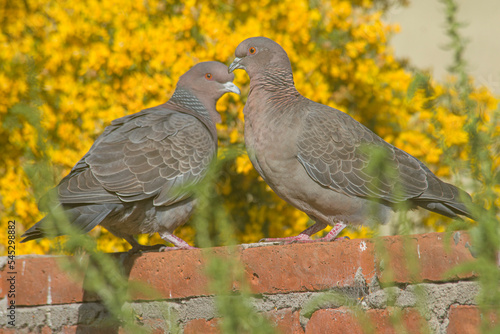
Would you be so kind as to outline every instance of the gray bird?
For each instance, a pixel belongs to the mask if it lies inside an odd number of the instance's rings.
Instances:
[[[147,233],[158,233],[163,240],[172,243],[175,247],[162,249],[186,249],[193,248],[183,240],[173,235],[173,231],[187,221],[191,214],[196,201],[189,189],[203,178],[211,161],[216,158],[217,146],[216,123],[222,119],[216,109],[216,103],[221,96],[229,92],[240,94],[238,87],[232,83],[235,74],[228,74],[227,65],[211,61],[197,64],[180,77],[171,99],[167,103],[114,120],[96,140],[90,149],[65,178],[40,201],[39,208],[60,206],[73,226],[86,233],[99,224],[116,236],[126,239],[132,246],[131,252],[156,248],[162,245],[150,246],[140,245],[132,235]],[[48,233],[46,220],[53,218],[50,213],[23,234],[23,242],[42,237]]]
[[[285,238],[263,239],[267,241],[311,241],[310,236],[331,224],[332,230],[324,237],[315,241],[331,241],[349,224],[358,224],[387,221],[392,210],[402,202],[412,208],[421,207],[455,219],[457,215],[472,216],[463,201],[470,202],[470,197],[466,192],[440,180],[418,159],[386,142],[374,133],[342,111],[312,101],[301,95],[295,88],[290,61],[284,49],[274,41],[263,37],[253,37],[241,42],[235,52],[236,58],[229,67],[230,72],[236,69],[244,69],[250,77],[250,89],[244,110],[245,128],[245,141],[250,160],[257,171],[272,189],[283,199],[308,215],[316,223],[297,236]],[[384,153],[384,168],[370,167],[378,150]]]

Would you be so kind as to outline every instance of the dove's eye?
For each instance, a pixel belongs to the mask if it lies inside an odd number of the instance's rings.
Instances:
[[[205,76],[206,79],[208,80],[212,80],[212,74],[210,73],[206,73]]]
[[[250,47],[249,50],[250,55],[251,54],[255,54],[257,50],[256,49],[255,47]]]

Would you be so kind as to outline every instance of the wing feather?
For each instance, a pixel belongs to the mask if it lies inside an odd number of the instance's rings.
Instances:
[[[96,141],[87,154],[78,162],[69,175],[64,178],[58,186],[57,190],[60,203],[72,204],[96,203],[101,202],[112,203],[129,202],[152,198],[156,205],[168,205],[191,196],[189,192],[179,192],[173,188],[188,187],[200,181],[216,152],[216,140],[206,125],[199,119],[191,115],[163,108],[161,106],[142,111],[142,112],[115,120]]]
[[[315,110],[309,113],[298,141],[298,159],[312,178],[321,185],[350,196],[381,199],[393,203],[420,196],[427,188],[427,172],[417,159],[384,141],[364,126],[340,111],[326,106],[315,104]],[[370,168],[370,162],[374,157],[373,152],[378,149],[385,152],[385,163],[383,168]]]

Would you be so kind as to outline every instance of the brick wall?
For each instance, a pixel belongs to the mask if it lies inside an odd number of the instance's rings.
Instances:
[[[456,232],[450,236],[438,233],[370,239],[340,240],[331,243],[276,245],[242,245],[236,254],[244,267],[246,277],[254,294],[250,299],[255,309],[263,314],[283,333],[361,333],[367,330],[354,313],[358,310],[375,333],[401,333],[404,328],[410,333],[478,333],[481,315],[475,301],[478,290],[475,273],[451,274],[449,270],[458,264],[473,260],[467,234]],[[143,282],[157,291],[154,295],[139,294],[126,306],[134,310],[141,325],[155,333],[167,332],[174,325],[184,333],[218,333],[218,324],[220,320],[204,269],[207,260],[204,252],[213,252],[220,256],[227,256],[228,248],[221,247],[212,249],[173,251],[161,253],[145,253],[132,256],[117,254],[131,280]],[[106,310],[97,302],[96,296],[82,290],[82,282],[87,278],[71,279],[58,266],[58,257],[47,256],[17,257],[16,302],[16,328],[11,328],[7,322],[9,276],[5,258],[1,261],[0,284],[0,333],[104,333],[123,332],[118,328],[110,327]],[[311,308],[312,302],[333,291],[349,296],[350,306],[328,300]],[[237,293],[240,282],[234,281],[233,289]],[[400,319],[395,325],[391,318]]]

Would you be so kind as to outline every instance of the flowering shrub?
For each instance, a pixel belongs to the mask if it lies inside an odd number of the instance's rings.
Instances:
[[[113,119],[165,102],[172,93],[178,77],[199,61],[216,60],[229,64],[233,60],[235,47],[246,37],[262,35],[273,39],[282,45],[291,59],[297,89],[308,98],[347,112],[386,140],[420,159],[440,177],[467,185],[469,175],[456,175],[455,164],[468,159],[468,133],[463,129],[468,118],[458,109],[449,107],[444,98],[456,94],[450,85],[427,80],[425,85],[418,84],[417,75],[396,58],[387,43],[390,36],[398,31],[397,25],[388,25],[382,21],[383,9],[378,9],[372,0],[350,1],[261,0],[250,4],[246,1],[160,1],[98,0],[74,1],[27,0],[23,1],[5,1],[0,8],[1,29],[0,34],[0,147],[2,158],[0,165],[0,221],[5,232],[8,220],[17,220],[18,236],[44,216],[37,209],[36,200],[48,188],[35,186],[24,168],[44,155],[53,163],[53,179],[48,182],[53,187],[88,150],[95,139]],[[256,173],[243,150],[235,160],[224,165],[216,191],[225,198],[225,206],[236,227],[239,242],[257,242],[261,237],[293,235],[305,229],[309,220],[306,215],[291,207],[276,196]],[[242,88],[242,97],[225,95],[217,105],[224,121],[218,125],[220,147],[243,147],[243,108],[248,90],[249,77],[242,71],[237,71],[235,83]],[[489,119],[498,102],[487,90],[478,87],[469,94],[481,116],[479,127],[490,128]],[[90,233],[98,237],[98,249],[109,252],[127,250],[127,243],[112,236],[103,229],[97,228]],[[44,239],[20,245],[19,253],[48,253],[58,247],[54,241]],[[439,215],[423,213],[420,220],[428,229],[443,230],[447,220]],[[195,232],[189,225],[180,228],[176,233],[192,244]],[[351,237],[370,236],[373,232],[368,228],[346,231]],[[20,112],[22,104],[36,106],[41,117]],[[42,130],[47,152],[42,152],[36,140]],[[158,236],[139,236],[140,243],[158,242]],[[0,250],[5,253],[7,234],[1,233]],[[499,157],[491,168],[499,168]]]

